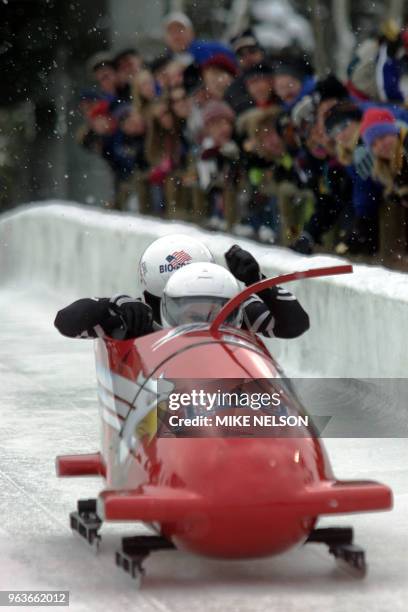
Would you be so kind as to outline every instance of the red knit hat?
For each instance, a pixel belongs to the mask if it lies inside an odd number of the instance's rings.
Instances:
[[[370,148],[376,139],[383,136],[391,134],[399,134],[399,129],[396,123],[395,118],[389,110],[379,107],[374,107],[367,110],[364,114],[360,129],[360,133],[365,144]]]
[[[225,54],[219,53],[214,55],[202,63],[201,68],[203,71],[207,68],[213,67],[221,69],[235,77],[238,75],[238,70],[237,66],[232,59]]]

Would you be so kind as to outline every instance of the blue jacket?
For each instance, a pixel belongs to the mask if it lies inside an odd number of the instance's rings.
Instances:
[[[147,166],[144,155],[144,136],[128,136],[119,129],[111,136],[105,138],[103,145],[103,156],[111,167],[117,179],[125,181],[129,179],[137,169],[144,170]]]
[[[354,210],[357,217],[362,217],[364,216],[371,217],[375,215],[381,201],[383,189],[382,185],[371,178],[364,179],[357,173],[356,169],[352,164],[346,168],[352,182],[352,201]]]
[[[404,97],[400,88],[400,82],[402,75],[402,60],[393,53],[389,53],[388,45],[384,44],[380,46],[377,61],[376,71],[377,81],[377,86],[382,95],[381,97],[384,99],[399,103],[404,102]]]

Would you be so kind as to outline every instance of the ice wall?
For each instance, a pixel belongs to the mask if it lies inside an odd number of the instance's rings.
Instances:
[[[230,236],[207,233],[187,224],[157,221],[150,218],[106,213],[62,202],[48,202],[41,205],[23,207],[12,213],[0,217],[0,287],[11,284],[43,286],[58,293],[62,307],[71,299],[94,295],[109,295],[119,292],[138,294],[138,280],[137,265],[139,257],[147,245],[157,237],[174,233],[186,233],[205,241],[221,264],[224,251],[238,239]],[[298,340],[271,340],[271,349],[285,367],[296,375],[311,374],[338,377],[405,377],[407,370],[405,330],[408,310],[408,276],[379,267],[356,265],[352,275],[322,279],[298,281],[289,285],[309,313],[312,328]],[[317,267],[345,263],[341,258],[325,256],[304,257],[282,248],[261,246],[250,241],[239,240],[240,244],[251,251],[261,262],[263,272],[268,276]]]

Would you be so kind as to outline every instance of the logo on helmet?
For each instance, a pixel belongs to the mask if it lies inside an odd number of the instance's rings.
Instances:
[[[191,262],[193,258],[189,254],[182,250],[168,255],[165,259],[167,263],[159,266],[159,272],[162,273],[172,272]]]
[[[144,261],[141,263],[140,270],[142,278],[144,278],[146,276],[147,272],[147,266],[145,261]]]

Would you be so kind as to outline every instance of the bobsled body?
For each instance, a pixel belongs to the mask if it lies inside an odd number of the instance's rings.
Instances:
[[[343,485],[335,480],[321,440],[311,430],[300,437],[157,437],[157,381],[182,378],[197,382],[201,379],[265,379],[272,392],[280,377],[279,368],[261,341],[244,332],[225,328],[216,338],[205,330],[181,329],[162,331],[134,341],[97,340],[96,345],[98,392],[102,421],[101,473],[106,479],[106,488],[99,498],[98,510],[104,520],[144,521],[152,524],[179,548],[214,557],[245,558],[276,554],[305,541],[320,514],[386,508],[390,502],[390,491],[381,485],[362,483]],[[292,413],[297,412],[297,399],[286,395]]]

